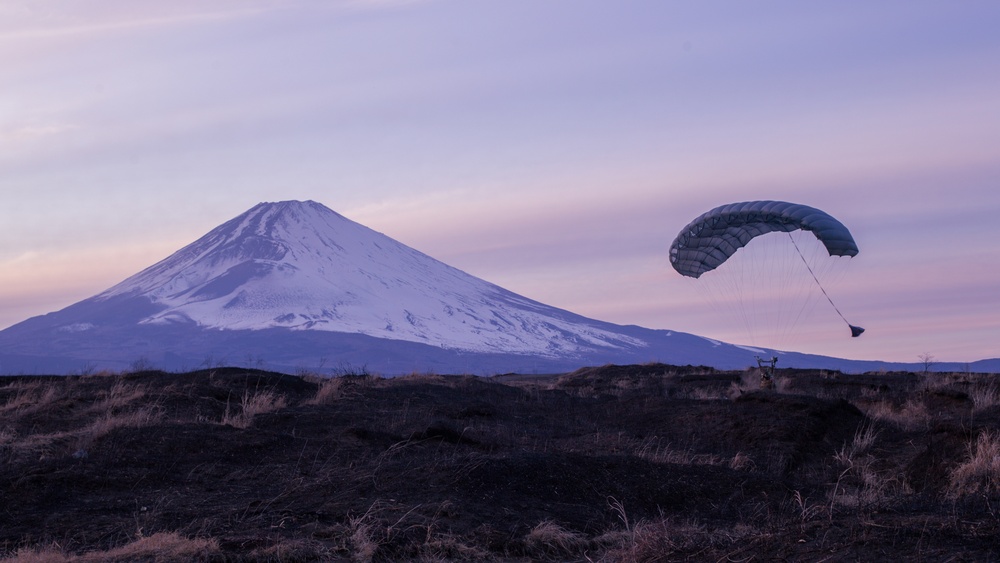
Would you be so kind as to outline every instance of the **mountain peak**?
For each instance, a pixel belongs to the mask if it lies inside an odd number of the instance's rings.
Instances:
[[[257,218],[265,220],[289,219],[296,220],[308,220],[309,217],[326,215],[346,220],[346,218],[320,203],[310,200],[301,201],[295,200],[287,200],[275,202],[261,202],[232,220],[236,221],[246,218]]]
[[[232,267],[240,267],[244,270],[251,269],[248,265],[273,265],[282,262],[294,247],[301,248],[309,244],[317,248],[318,229],[335,225],[341,223],[357,225],[321,204],[311,201],[261,202],[249,210],[214,229],[204,236],[166,259],[113,287],[97,297],[110,297],[123,294],[144,294],[157,299],[183,292],[188,288],[215,277]]]
[[[292,201],[262,202],[240,215],[216,228],[202,239],[210,237],[214,234],[221,234],[233,239],[251,239],[284,240],[294,237],[294,232],[302,229],[314,231],[332,223],[351,221],[323,205],[313,201]]]

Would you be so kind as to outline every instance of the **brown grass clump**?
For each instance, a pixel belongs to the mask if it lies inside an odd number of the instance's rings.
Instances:
[[[7,388],[16,392],[0,409],[0,415],[6,415],[18,418],[39,412],[48,408],[63,396],[55,385],[38,382],[30,383],[21,383],[13,385]]]
[[[911,398],[898,408],[892,403],[888,401],[879,401],[866,407],[859,405],[868,417],[875,419],[887,421],[907,430],[913,430],[926,425],[931,417],[926,405],[915,399]]]
[[[988,382],[982,381],[972,386],[969,392],[969,397],[973,402],[975,412],[983,410],[1000,404],[1000,389]]]
[[[349,519],[349,526],[350,530],[349,541],[352,551],[352,561],[365,562],[369,562],[373,560],[380,546],[381,542],[376,535],[376,527],[367,515]]]
[[[494,561],[499,560],[487,551],[475,545],[471,545],[452,535],[448,534],[436,535],[429,535],[425,541],[419,548],[420,560],[429,563],[459,561],[465,562],[482,561]]]
[[[692,556],[697,560],[696,552],[708,546],[718,547],[731,544],[755,536],[760,536],[760,532],[744,525],[740,525],[730,530],[710,530],[703,525],[695,523],[679,523],[669,519],[659,519],[650,521],[640,521],[633,527],[617,534],[607,534],[598,540],[608,541],[617,539],[618,546],[609,550],[604,560],[626,563],[651,563],[670,560],[687,560]]]
[[[734,469],[743,469],[752,465],[752,460],[743,453],[737,453],[734,457],[730,458],[710,453],[696,453],[690,450],[683,450],[675,449],[668,443],[664,445],[658,437],[644,439],[633,451],[637,457],[658,463],[667,463],[685,465],[701,465],[728,466]]]
[[[64,553],[58,546],[38,549],[20,550],[14,556],[1,561],[13,563],[119,563],[134,562],[167,563],[193,561],[206,561],[213,555],[219,552],[219,543],[216,539],[186,538],[174,532],[163,532],[140,538],[126,545],[106,551],[90,552],[80,555]]]
[[[119,428],[135,428],[153,425],[162,420],[162,412],[158,407],[154,406],[124,413],[114,413],[110,411],[81,430],[79,436],[78,448],[85,448],[98,439]]]
[[[366,372],[356,373],[346,373],[330,377],[312,376],[306,379],[318,385],[316,393],[313,397],[303,402],[307,405],[318,405],[329,404],[343,398],[357,396],[362,390],[374,388],[384,381],[380,376],[370,374]],[[441,377],[439,376],[409,375],[394,379],[399,382],[417,380],[424,377],[430,382],[432,377]],[[435,379],[434,383],[444,383]]]
[[[174,532],[167,532],[154,534],[148,537],[143,537],[127,545],[101,553],[94,553],[86,554],[77,559],[80,563],[101,562],[131,562],[138,561],[161,562],[206,560],[208,556],[219,551],[218,540],[197,538],[192,539],[186,538]]]
[[[342,397],[344,385],[344,379],[339,377],[324,379],[319,383],[316,394],[311,398],[304,402],[308,405],[319,405],[328,404]]]
[[[826,494],[830,502],[829,508],[831,512],[835,507],[844,507],[865,510],[874,510],[886,506],[912,492],[907,484],[893,471],[879,471],[878,466],[878,457],[868,452],[878,439],[879,432],[872,423],[859,425],[850,444],[844,444],[834,455],[834,459],[842,468],[834,487]]]
[[[228,403],[221,424],[243,429],[250,427],[256,415],[275,411],[287,406],[286,398],[271,391],[261,391],[252,393],[245,391],[241,400],[239,413],[231,413]]]
[[[89,396],[85,385],[79,382],[88,378],[65,379],[54,380],[18,381],[2,389],[8,394],[7,400],[0,408],[0,420],[6,425],[0,432],[0,445],[6,446],[9,461],[32,458],[45,459],[69,453],[77,457],[86,457],[88,448],[97,440],[118,428],[147,426],[158,423],[162,418],[162,409],[156,401],[147,401],[144,406],[130,411],[125,408],[146,397],[146,392],[137,386],[118,381],[113,386]]]
[[[564,528],[551,520],[544,520],[537,525],[525,536],[525,544],[529,551],[550,556],[572,555],[581,551],[587,547],[588,541],[584,535]]]
[[[853,465],[857,456],[867,451],[875,443],[878,433],[873,424],[862,424],[858,428],[850,445],[846,444],[835,454],[835,460],[847,466]]]
[[[949,491],[953,497],[971,496],[980,494],[989,495],[1000,493],[1000,434],[989,431],[985,431],[979,434],[974,445],[971,441],[968,446],[969,452],[968,459],[957,466],[950,473]]]
[[[57,546],[46,548],[20,549],[14,555],[0,560],[0,561],[14,563],[65,563],[71,561],[70,556],[67,555]]]
[[[146,392],[144,388],[136,384],[129,384],[122,380],[118,380],[106,394],[102,394],[103,398],[89,408],[87,412],[99,412],[119,410],[134,402],[141,400],[146,396]]]

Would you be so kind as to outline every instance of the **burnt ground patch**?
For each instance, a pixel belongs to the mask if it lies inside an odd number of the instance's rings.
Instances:
[[[591,368],[560,376],[412,376],[387,380],[362,373],[326,378],[227,368],[179,374],[151,372],[63,377],[6,377],[0,383],[0,555],[68,560],[87,554],[107,560],[317,561],[338,560],[507,561],[511,560],[606,561],[887,559],[992,560],[1000,556],[994,540],[1000,529],[1000,469],[975,456],[1000,437],[1000,383],[986,374],[862,374],[779,370],[777,391],[757,390],[755,374],[652,364]]]

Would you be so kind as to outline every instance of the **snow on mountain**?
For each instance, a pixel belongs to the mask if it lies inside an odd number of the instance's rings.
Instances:
[[[342,216],[316,202],[261,203],[160,262],[93,298],[98,302],[121,296],[146,296],[159,310],[138,320],[142,324],[194,323],[209,329],[252,330],[279,328],[356,333],[381,338],[424,343],[448,349],[558,356],[586,349],[646,346],[642,340],[601,328],[584,318],[526,299],[447,265]]]

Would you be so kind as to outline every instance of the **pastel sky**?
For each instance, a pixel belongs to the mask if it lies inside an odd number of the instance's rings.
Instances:
[[[300,0],[4,0],[0,13],[0,328],[67,306],[110,287],[261,201],[310,199],[458,268],[528,297],[601,320],[683,331],[737,343],[748,342],[743,327],[705,302],[704,294],[670,268],[666,250],[679,229],[704,210],[733,201],[777,198],[825,209],[849,226],[861,249],[834,295],[845,316],[869,330],[859,339],[848,338],[842,322],[821,306],[798,329],[788,349],[851,358],[916,362],[921,353],[954,362],[1000,357],[1000,4],[994,1],[740,2],[644,0]]]

